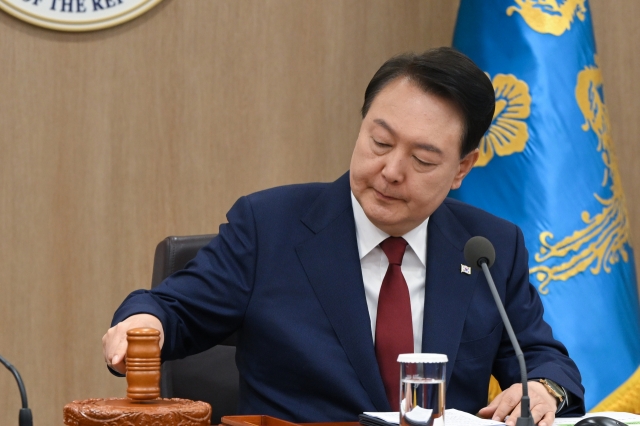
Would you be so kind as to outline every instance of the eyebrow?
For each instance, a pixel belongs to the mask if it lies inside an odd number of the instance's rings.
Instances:
[[[435,146],[431,144],[427,143],[413,142],[412,145],[418,148],[428,151],[436,153],[441,155],[443,154],[442,150]],[[394,138],[398,136],[397,132],[385,121],[379,118],[377,118],[372,121],[379,125],[388,131]]]
[[[387,123],[383,119],[377,118],[372,121],[384,128],[395,137],[397,137],[398,136],[394,129]]]

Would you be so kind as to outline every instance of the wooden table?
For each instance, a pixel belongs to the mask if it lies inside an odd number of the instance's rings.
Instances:
[[[359,426],[359,422],[335,422],[325,423],[321,422],[315,423],[303,423],[299,424],[290,422],[266,415],[248,415],[246,416],[224,416],[221,420],[221,426],[298,426],[302,425],[309,426]]]

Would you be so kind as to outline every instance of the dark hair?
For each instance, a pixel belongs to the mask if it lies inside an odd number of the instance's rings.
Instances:
[[[404,77],[408,78],[424,91],[451,101],[463,115],[464,123],[463,135],[461,143],[461,157],[465,156],[479,146],[480,141],[492,122],[495,106],[495,98],[494,89],[491,82],[485,73],[477,67],[473,61],[461,53],[451,48],[445,47],[428,50],[422,54],[409,53],[396,56],[386,61],[375,74],[371,80],[365,92],[364,103],[362,107],[362,117],[365,117],[373,101],[380,91],[389,83],[397,78]]]

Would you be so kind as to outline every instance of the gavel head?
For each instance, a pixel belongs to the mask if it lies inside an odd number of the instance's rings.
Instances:
[[[161,360],[160,356],[161,352],[159,347],[160,333],[158,330],[150,328],[138,328],[127,331],[127,337],[128,345],[127,350],[126,361],[127,397],[135,401],[144,401],[156,399],[160,397],[160,378]]]

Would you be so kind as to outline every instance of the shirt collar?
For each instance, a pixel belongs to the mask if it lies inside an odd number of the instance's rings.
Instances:
[[[369,220],[364,211],[351,191],[351,200],[353,209],[356,228],[356,234],[360,260],[390,235],[378,228]],[[402,236],[407,242],[424,266],[426,267],[426,246],[427,228],[429,217],[425,221],[412,230]]]

